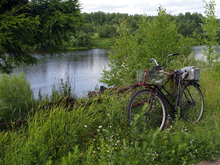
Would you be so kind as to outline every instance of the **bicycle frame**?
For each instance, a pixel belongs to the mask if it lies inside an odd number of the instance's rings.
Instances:
[[[180,93],[180,87],[186,85],[186,82],[185,84],[183,80],[182,82],[182,77],[180,76],[178,76],[177,91],[177,93],[173,95],[163,86],[151,85],[149,85],[145,83],[138,83],[136,84],[141,85],[147,87],[153,96],[154,96],[158,93],[162,96],[165,101],[169,104],[172,110],[171,113],[176,113],[178,111],[177,106],[178,108],[178,104]],[[161,89],[165,89],[164,90],[169,96],[177,98],[176,99],[175,107],[172,103],[171,103],[162,91]],[[170,79],[167,81],[168,82]]]

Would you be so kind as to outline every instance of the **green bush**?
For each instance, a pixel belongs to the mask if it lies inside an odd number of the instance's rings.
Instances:
[[[100,81],[101,82],[106,84],[109,86],[116,85],[114,86],[127,85],[133,83],[136,76],[136,70],[142,69],[146,69],[151,66],[147,64],[149,64],[149,60],[153,58],[157,60],[158,64],[163,66],[165,65],[166,57],[169,54],[178,52],[183,55],[189,55],[192,50],[192,45],[193,43],[191,39],[182,36],[178,34],[178,28],[174,20],[171,20],[171,15],[166,13],[166,10],[160,7],[158,11],[158,16],[153,19],[153,21],[149,20],[146,20],[146,16],[143,16],[143,20],[139,23],[139,29],[136,35],[131,34],[126,22],[122,22],[119,26],[117,30],[119,34],[114,40],[114,45],[112,49],[114,53],[110,52],[110,57],[109,55],[110,62],[109,64],[110,70],[106,71],[103,71],[103,76]],[[176,57],[171,57],[172,60]]]
[[[67,81],[64,82],[63,79],[60,79],[60,82],[58,83],[58,87],[54,84],[53,83],[52,93],[50,97],[51,102],[52,101],[56,101],[63,98],[71,95],[72,94],[71,91],[71,86],[68,86]]]
[[[14,111],[14,114],[19,112],[19,113],[24,115],[25,114],[32,108],[31,104],[33,99],[33,91],[32,91],[30,83],[27,80],[24,73],[22,72],[20,72],[18,76],[15,74],[8,75],[4,74],[0,75],[0,105],[1,109],[0,113],[1,117],[4,116],[5,118],[9,118],[9,115],[13,113]]]

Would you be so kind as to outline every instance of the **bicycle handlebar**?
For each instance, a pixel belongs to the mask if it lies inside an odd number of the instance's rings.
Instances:
[[[174,54],[169,54],[166,58],[166,63],[164,67],[164,70],[167,66],[168,60],[168,57],[172,56],[179,55],[179,53],[172,53]],[[156,60],[154,59],[150,59],[150,63],[152,61],[154,61],[157,66],[159,66]]]
[[[154,61],[157,66],[159,66],[156,60],[154,59],[150,59],[150,63],[152,61]]]
[[[164,70],[167,66],[168,62],[168,57],[172,56],[179,55],[179,53],[172,53],[174,54],[169,54],[166,58],[166,63],[164,67]]]
[[[179,53],[173,53],[172,55],[174,56],[175,55],[179,55]]]

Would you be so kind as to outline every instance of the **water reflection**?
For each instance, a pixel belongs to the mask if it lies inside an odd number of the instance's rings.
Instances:
[[[53,84],[58,84],[58,82],[61,78],[65,81],[69,80],[72,88],[75,88],[75,92],[79,97],[83,95],[86,91],[93,90],[97,84],[99,86],[104,84],[99,83],[98,81],[101,77],[102,70],[104,69],[109,70],[108,63],[109,62],[108,55],[109,55],[108,50],[104,49],[94,49],[90,50],[78,50],[69,52],[60,59],[59,57],[48,58],[44,58],[40,53],[33,53],[33,56],[37,57],[40,61],[38,65],[30,66],[23,65],[19,68],[15,69],[16,74],[23,70],[31,84],[33,91],[36,98],[40,87],[42,93],[50,95],[51,93]],[[47,53],[46,55],[48,57],[50,56]]]

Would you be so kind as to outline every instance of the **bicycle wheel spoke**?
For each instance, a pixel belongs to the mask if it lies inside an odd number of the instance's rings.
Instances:
[[[144,90],[137,92],[131,99],[128,108],[128,119],[131,124],[138,131],[136,132],[148,131],[151,129],[163,129],[166,120],[166,116],[167,116],[164,104],[161,98],[159,97],[154,98],[150,91],[146,90]]]
[[[196,83],[192,83],[188,85],[183,89],[181,100],[180,98],[180,104],[181,114],[184,119],[189,122],[198,122],[201,118],[203,114],[204,108],[204,102],[203,98],[202,93],[197,84]]]

